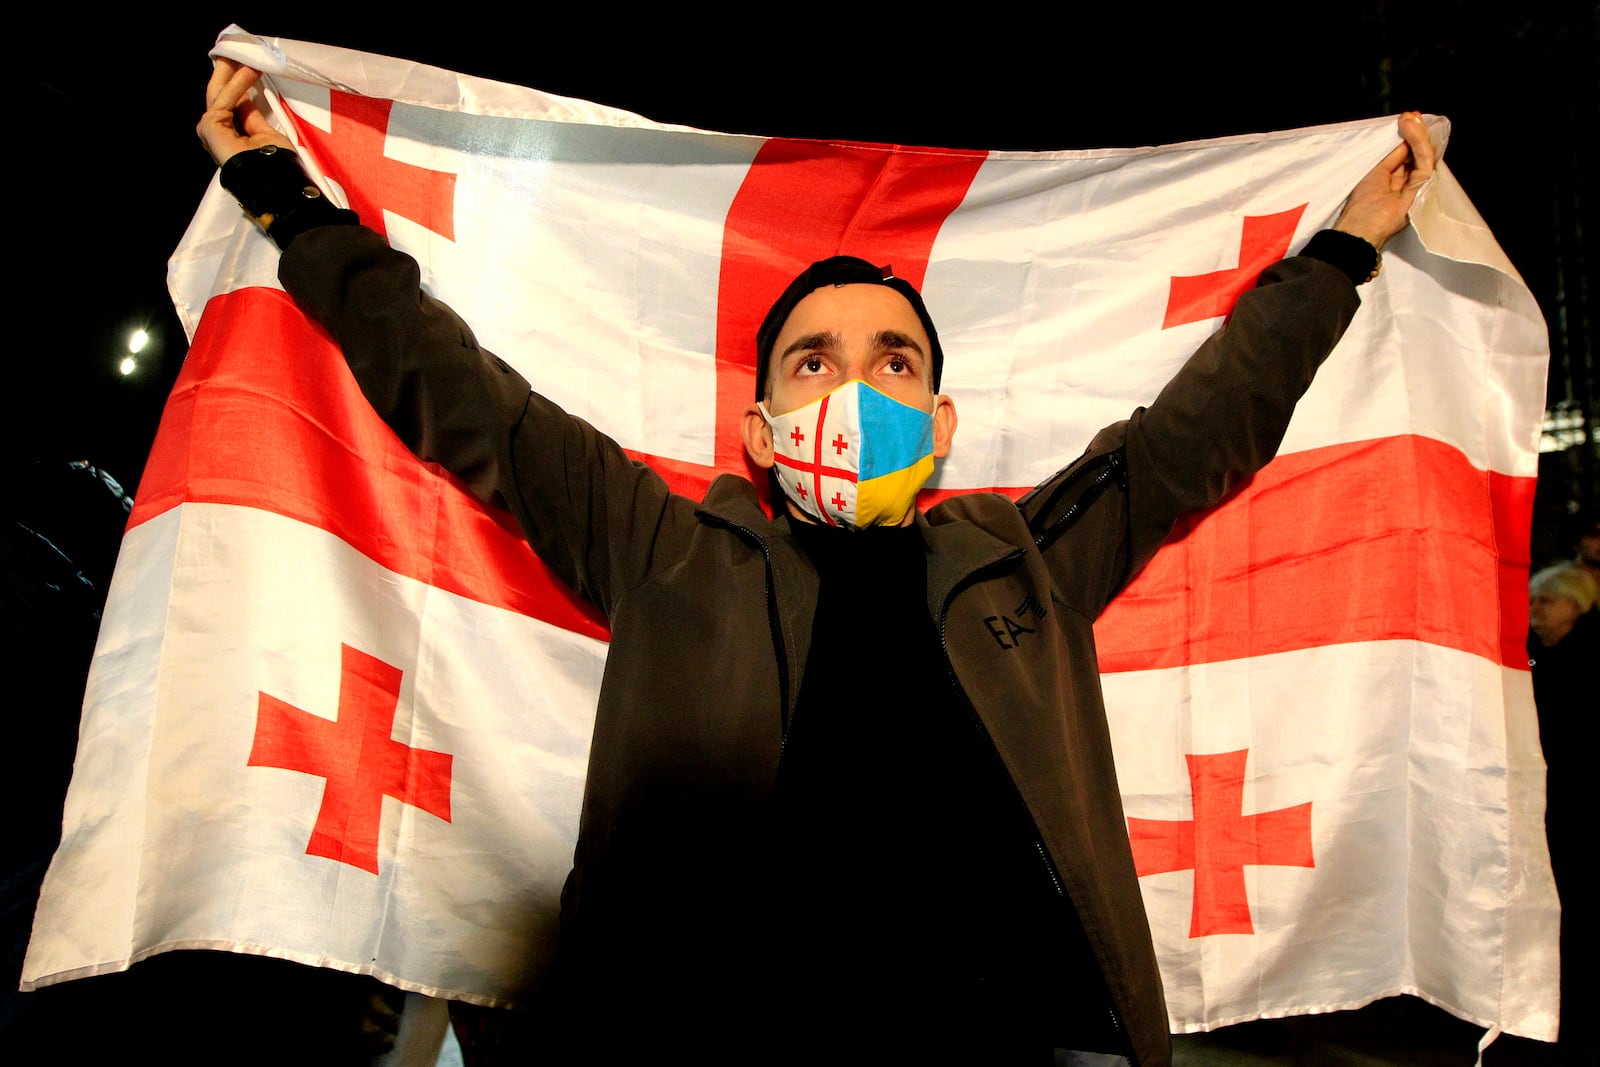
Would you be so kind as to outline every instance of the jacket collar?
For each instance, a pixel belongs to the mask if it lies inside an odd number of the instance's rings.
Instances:
[[[928,609],[942,636],[944,610],[957,589],[973,576],[1007,559],[1022,556],[1025,547],[999,536],[982,524],[937,508],[934,513],[941,521],[930,522],[927,516],[919,512],[916,520],[925,526],[924,535],[928,547],[927,580]]]
[[[928,513],[914,512],[914,522],[920,527],[930,555],[929,570],[930,595],[936,588],[951,588],[972,573],[1015,553],[1021,546],[989,528],[991,524],[981,521],[972,506],[976,496],[955,498],[956,507],[941,505]],[[772,518],[761,505],[755,486],[743,476],[726,474],[714,479],[698,512],[749,534],[767,551],[781,543],[797,553],[789,527],[794,520],[784,512]],[[1007,516],[1015,519],[1008,504]]]
[[[768,565],[768,604],[773,626],[783,698],[783,730],[785,737],[797,706],[800,684],[809,652],[819,588],[815,569],[799,547],[791,531],[792,518],[785,513],[771,518],[762,507],[754,484],[744,477],[728,474],[714,480],[697,512],[702,521],[732,529],[761,549]],[[1024,552],[1028,534],[1013,504],[991,494],[957,498],[927,514],[916,512],[914,522],[919,526],[927,549],[927,608],[943,642],[945,610],[952,596],[974,574]],[[998,530],[1008,522],[1015,525],[1023,541],[1008,540]]]
[[[789,526],[794,520],[786,514],[770,518],[761,506],[756,489],[748,479],[735,475],[722,475],[713,482],[701,506],[701,513],[752,536],[768,558],[779,616],[787,641],[793,633],[797,658],[789,661],[803,664],[816,604],[815,570],[796,545]],[[966,579],[992,565],[1021,554],[1025,546],[1003,536],[980,518],[978,503],[986,497],[956,497],[955,506],[942,505],[927,514],[917,510],[913,521],[920,527],[928,552],[928,610],[937,625],[951,596]],[[1020,520],[1008,501],[1002,514],[1014,523]]]

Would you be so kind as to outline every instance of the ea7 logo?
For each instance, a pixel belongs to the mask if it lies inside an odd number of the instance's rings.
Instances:
[[[1022,635],[1036,633],[1038,624],[1046,617],[1047,611],[1035,596],[1030,591],[1011,614],[991,615],[982,620],[1002,650],[1010,650],[1019,646]],[[1024,621],[1031,619],[1032,625]]]

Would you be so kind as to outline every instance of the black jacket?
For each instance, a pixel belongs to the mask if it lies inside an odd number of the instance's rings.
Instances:
[[[768,519],[747,479],[723,475],[699,503],[677,495],[598,430],[530,391],[525,380],[479,347],[450,310],[420,294],[416,264],[359,227],[324,227],[302,235],[284,255],[279,275],[296,302],[334,334],[370,402],[417,453],[457,473],[480,495],[510,508],[541,558],[606,615],[613,635],[599,705],[574,868],[564,895],[563,952],[575,958],[586,1008],[625,1027],[626,1014],[644,1002],[669,1003],[685,1040],[719,1025],[720,1005],[697,998],[690,979],[707,924],[747,903],[722,896],[767,802],[808,654],[818,583],[784,516]],[[954,498],[918,517],[927,543],[928,603],[951,672],[1036,826],[1042,854],[1081,923],[1139,1064],[1153,1067],[1171,1060],[1164,999],[1129,846],[1100,689],[1092,624],[1107,603],[1151,557],[1181,514],[1213,504],[1274,455],[1295,404],[1359,305],[1350,279],[1321,260],[1297,257],[1274,266],[1151,405],[1097,434],[1083,455],[1017,502],[989,493]],[[1029,610],[1031,633],[1008,645],[997,640],[989,622]],[[639,1036],[641,1052],[673,1043],[659,1030]]]

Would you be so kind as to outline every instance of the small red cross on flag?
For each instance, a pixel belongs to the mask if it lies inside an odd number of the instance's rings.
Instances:
[[[1128,819],[1128,835],[1133,841],[1133,865],[1139,877],[1178,870],[1195,870],[1194,910],[1190,911],[1189,937],[1205,937],[1214,934],[1256,934],[1250,919],[1250,899],[1245,892],[1245,864],[1275,864],[1287,867],[1315,867],[1310,850],[1310,803],[1254,814],[1241,814],[1245,789],[1245,761],[1251,749],[1242,750],[1189,756],[1189,784],[1194,794],[1194,818],[1171,822],[1160,819]]]
[[[1265,216],[1248,216],[1244,219],[1238,257],[1238,266],[1197,276],[1175,276],[1171,278],[1168,303],[1162,329],[1227,315],[1241,294],[1255,283],[1262,270],[1286,256],[1306,203],[1293,208]]]
[[[1254,932],[1243,873],[1244,865],[1277,865],[1314,867],[1310,833],[1311,803],[1248,815],[1240,814],[1248,749],[1218,754],[1192,754],[1187,757],[1193,800],[1193,819],[1181,821],[1128,818],[1137,875],[1141,876],[1183,870],[1196,872],[1189,937]]]
[[[299,771],[328,779],[306,853],[336,860],[377,874],[379,833],[383,796],[390,796],[450,822],[451,755],[407,746],[391,737],[402,675],[400,670],[348,645],[341,645],[341,680],[337,721],[333,721],[292,706],[264,692],[260,694],[255,738],[247,765]]]
[[[383,214],[384,208],[411,220],[447,239],[454,240],[454,194],[456,175],[425,168],[391,158],[384,149],[394,101],[369,98],[330,89],[331,131],[321,131],[285,105],[301,140],[312,150],[325,171],[342,185],[350,206],[367,226],[387,235]]]

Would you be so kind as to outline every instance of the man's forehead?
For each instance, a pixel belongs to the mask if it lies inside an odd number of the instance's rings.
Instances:
[[[766,393],[768,372],[778,351],[777,339],[801,303],[815,295],[835,288],[877,290],[896,294],[907,304],[918,321],[927,344],[933,389],[937,392],[942,375],[943,355],[937,331],[919,293],[910,281],[896,276],[891,265],[875,266],[870,261],[841,254],[818,261],[796,276],[769,309],[756,333],[756,398],[761,399]]]
[[[885,286],[868,283],[825,286],[813,291],[797,303],[779,330],[774,354],[781,354],[792,338],[805,334],[823,332],[840,334],[845,340],[855,340],[854,335],[863,332],[873,335],[887,331],[898,331],[912,338],[926,354],[931,343],[916,310],[902,294]]]

